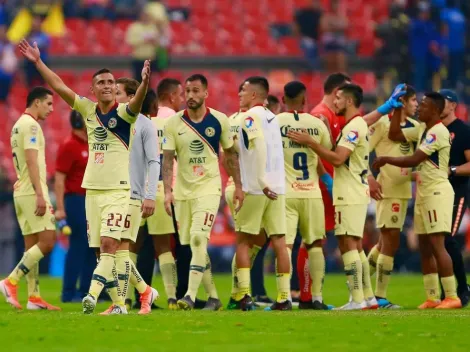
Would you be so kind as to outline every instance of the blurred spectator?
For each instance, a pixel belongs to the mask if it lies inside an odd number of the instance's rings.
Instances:
[[[112,12],[110,8],[111,5],[110,0],[82,0],[82,5],[84,10],[84,14],[85,18],[89,19],[100,18],[106,18],[110,17]]]
[[[165,6],[161,1],[157,0],[149,0],[145,6],[144,10],[150,15],[157,25],[158,26],[163,26],[168,25],[169,21],[166,7]]]
[[[69,237],[69,248],[66,256],[61,300],[65,303],[70,302],[79,302],[87,294],[96,262],[94,250],[88,246],[85,210],[85,190],[81,186],[88,158],[88,146],[86,130],[82,115],[72,110],[70,117],[72,129],[72,134],[60,147],[57,155],[55,185],[56,200],[57,208],[55,214],[57,222],[66,219],[72,231]],[[77,293],[77,281],[80,281],[79,288]]]
[[[318,69],[318,44],[320,36],[320,25],[323,13],[321,2],[318,0],[311,0],[308,6],[302,8],[295,13],[293,27],[294,33],[300,38],[300,46],[303,51],[305,57],[308,61],[312,69]]]
[[[348,19],[344,12],[344,8],[340,7],[340,0],[331,0],[331,11],[324,15],[321,22],[323,48],[325,53],[327,73],[342,72],[347,72],[346,41],[345,31],[348,26]]]
[[[163,3],[157,0],[155,1],[149,0],[144,9],[144,10],[153,20],[156,25],[159,32],[159,47],[157,50],[157,62],[159,70],[162,71],[167,68],[169,64],[168,49],[170,45],[171,39],[171,33],[168,15],[167,10]]]
[[[2,25],[3,26],[8,24],[8,15],[7,8],[5,2],[5,0],[1,0],[0,3],[0,25]]]
[[[141,72],[143,67],[144,61],[148,59],[152,60],[152,70],[156,71],[158,68],[156,64],[157,52],[160,46],[159,36],[160,34],[156,25],[147,11],[141,11],[140,17],[128,27],[126,35],[126,41],[132,48],[132,60],[133,77],[140,82],[141,78]]]
[[[441,19],[444,29],[444,41],[447,52],[447,58],[448,78],[447,86],[453,89],[456,88],[460,78],[464,72],[465,44],[466,24],[466,20],[462,12],[458,7],[457,0],[447,0],[448,6],[440,12]]]
[[[116,18],[123,19],[133,19],[137,18],[138,14],[145,4],[145,0],[112,0],[112,9]]]
[[[431,79],[433,75],[439,68],[436,60],[439,53],[439,43],[440,37],[436,25],[431,21],[429,4],[425,2],[421,2],[418,6],[418,17],[412,20],[409,30],[409,45],[412,62],[413,63],[414,77],[413,83],[417,92],[423,92],[431,88]]]
[[[40,16],[36,16],[33,18],[31,30],[27,38],[31,46],[35,41],[40,50],[41,54],[41,59],[44,63],[48,64],[49,53],[50,39],[49,35],[42,31],[41,27],[42,23],[42,19]],[[31,87],[35,85],[40,85],[44,84],[44,81],[40,74],[37,70],[34,63],[33,63],[26,59],[25,64],[25,71],[27,83]]]
[[[8,40],[7,35],[7,27],[4,25],[0,25],[0,102],[4,102],[8,97],[12,82],[17,66],[17,58],[16,58],[14,45]]]

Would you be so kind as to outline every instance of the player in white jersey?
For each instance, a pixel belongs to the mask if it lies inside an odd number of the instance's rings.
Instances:
[[[263,106],[269,92],[269,82],[263,77],[251,77],[246,80],[240,93],[240,102],[251,108],[242,117],[238,136],[240,169],[245,201],[236,218],[237,243],[236,256],[237,275],[239,289],[236,300],[240,302],[241,310],[253,310],[253,302],[250,296],[250,248],[253,242],[253,235],[257,236],[262,226],[270,238],[276,255],[278,297],[270,309],[275,310],[292,310],[292,304],[290,298],[290,273],[291,267],[285,240],[286,226],[285,193],[285,176],[282,139],[278,122],[275,115]]]

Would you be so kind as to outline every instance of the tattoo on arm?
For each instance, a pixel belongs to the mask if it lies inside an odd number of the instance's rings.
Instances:
[[[226,170],[233,178],[234,182],[237,186],[241,185],[240,167],[239,165],[238,154],[233,146],[232,147],[226,150],[225,151],[225,164]]]
[[[173,167],[174,161],[175,151],[169,150],[164,150],[163,153],[162,177],[163,179],[164,189],[165,193],[167,192],[171,192],[173,179]]]

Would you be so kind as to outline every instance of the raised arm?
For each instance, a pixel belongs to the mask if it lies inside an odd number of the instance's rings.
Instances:
[[[392,116],[390,123],[390,127],[389,131],[388,136],[389,139],[395,142],[406,142],[406,138],[401,128],[401,117],[402,109],[395,109]]]
[[[131,112],[135,114],[140,113],[141,107],[146,95],[149,83],[151,71],[150,73],[150,61],[146,60],[143,67],[142,72],[142,81],[137,90],[133,98],[129,101],[128,106]]]
[[[38,71],[49,86],[70,106],[73,107],[75,99],[76,93],[69,88],[56,73],[53,72],[40,58],[40,52],[36,42],[34,42],[32,47],[24,38],[19,44],[19,48],[24,57],[30,61],[34,63]]]

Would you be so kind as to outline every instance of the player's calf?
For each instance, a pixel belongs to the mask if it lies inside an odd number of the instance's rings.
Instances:
[[[281,303],[289,300],[290,294],[290,274],[291,264],[289,261],[289,257],[286,244],[284,235],[271,235],[270,237],[276,257],[277,268],[276,277],[277,287],[278,291],[277,302]]]

